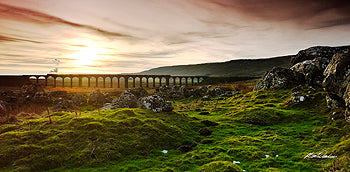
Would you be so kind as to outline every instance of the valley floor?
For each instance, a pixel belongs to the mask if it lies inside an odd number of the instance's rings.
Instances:
[[[171,100],[175,108],[174,112],[158,113],[138,108],[132,109],[125,108],[98,112],[94,111],[84,111],[80,114],[64,112],[57,112],[52,114],[50,123],[48,117],[29,114],[18,115],[19,122],[12,124],[6,124],[0,125],[0,171],[169,171],[280,171],[350,171],[349,162],[350,141],[349,137],[350,125],[341,117],[342,109],[331,111],[327,109],[324,92],[318,89],[309,95],[315,98],[297,103],[292,102],[290,98],[293,90],[285,89],[281,90],[258,91],[235,95],[227,98],[220,98],[216,97],[206,101],[195,98],[179,100]],[[303,158],[310,153],[317,154],[321,152],[325,155],[334,155],[338,158]]]

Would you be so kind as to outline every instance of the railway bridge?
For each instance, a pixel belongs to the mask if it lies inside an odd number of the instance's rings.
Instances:
[[[120,74],[47,74],[45,75],[23,75],[22,77],[26,78],[39,84],[43,85],[47,87],[51,86],[52,87],[92,87],[115,88],[121,88],[140,87],[155,88],[164,85],[183,85],[188,86],[198,84],[208,77],[204,76],[183,76],[161,75],[154,75]]]

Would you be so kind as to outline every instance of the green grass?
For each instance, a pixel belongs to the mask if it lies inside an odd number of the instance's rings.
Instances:
[[[318,98],[296,104],[289,101],[292,90],[280,90],[260,91],[237,95],[221,100],[203,101],[199,99],[172,100],[176,112],[166,113],[154,113],[148,110],[136,109],[121,109],[101,111],[101,116],[95,111],[86,111],[79,115],[64,112],[54,113],[51,118],[53,122],[49,123],[48,117],[38,117],[34,119],[20,118],[21,122],[17,124],[0,125],[0,171],[150,171],[211,171],[215,169],[222,171],[234,171],[238,169],[243,169],[247,171],[318,171],[338,169],[349,170],[350,144],[349,137],[350,125],[340,118],[332,121],[329,117],[332,112],[327,109],[323,90],[317,90],[312,95]],[[313,152],[317,153],[324,150],[338,156],[338,160],[328,159],[303,159],[307,154]],[[198,145],[188,152],[182,152],[176,149],[181,145],[194,143]],[[200,128],[206,128],[212,131],[212,135],[205,137],[198,134]],[[199,122],[203,120],[218,122],[218,126],[207,127]],[[212,143],[203,144],[202,140],[212,140]],[[210,113],[205,115],[200,115],[204,110]],[[342,109],[337,109],[338,114],[342,113]],[[235,165],[231,161],[240,161]],[[169,150],[163,154],[161,150]]]

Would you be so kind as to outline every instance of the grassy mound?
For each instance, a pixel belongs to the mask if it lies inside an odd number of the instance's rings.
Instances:
[[[0,129],[0,145],[2,145],[0,152],[0,166],[2,170],[36,171],[45,170],[62,167],[67,168],[86,166],[95,166],[110,161],[121,161],[128,157],[140,157],[165,149],[174,149],[185,142],[193,142],[197,135],[192,129],[196,124],[191,123],[191,119],[176,113],[154,113],[148,110],[134,109],[120,109],[116,110],[108,110],[104,111],[99,115],[93,112],[83,113],[80,117],[70,113],[54,113],[51,118],[53,122],[51,124],[47,118],[41,118],[30,120],[24,120],[20,125],[3,125]]]

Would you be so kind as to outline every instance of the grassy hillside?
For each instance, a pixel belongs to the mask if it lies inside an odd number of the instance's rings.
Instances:
[[[205,101],[195,98],[179,100],[171,100],[175,108],[175,112],[167,113],[155,113],[147,110],[137,109],[121,109],[101,111],[100,115],[95,111],[86,111],[79,115],[66,112],[52,114],[52,124],[46,116],[26,114],[17,115],[20,121],[15,124],[0,125],[0,171],[152,171],[236,171],[242,169],[249,171],[330,171],[334,169],[349,171],[350,143],[349,138],[350,126],[343,118],[341,108],[331,112],[327,108],[323,90],[315,91],[309,95],[316,98],[300,103],[294,103],[289,100],[293,89],[280,90],[259,91],[240,94],[228,98]],[[312,152],[317,153],[325,150],[337,156],[337,159],[303,159],[306,155]],[[211,136],[201,136],[198,131],[204,129],[212,131]],[[216,126],[206,126],[201,122],[207,120],[220,124]],[[183,152],[177,149],[181,144],[193,147]]]
[[[261,77],[267,71],[271,69],[275,66],[285,67],[289,67],[289,63],[291,56],[283,56],[279,57],[264,59],[259,59],[235,60],[219,63],[209,63],[201,64],[189,65],[169,66],[156,68],[141,72],[139,74],[155,74],[176,75],[186,75],[191,76],[195,75],[200,76],[225,77]]]

